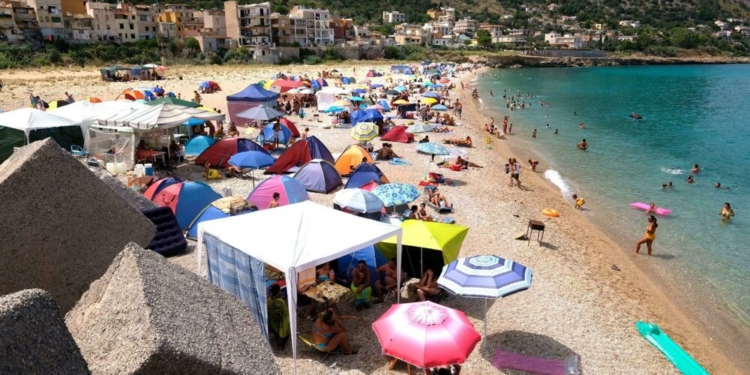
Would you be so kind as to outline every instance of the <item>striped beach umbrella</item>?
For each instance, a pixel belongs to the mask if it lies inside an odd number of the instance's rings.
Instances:
[[[481,255],[467,258],[460,258],[450,263],[444,267],[438,280],[438,286],[452,293],[470,298],[483,298],[485,302],[485,338],[487,333],[487,321],[486,317],[487,309],[487,299],[494,299],[504,297],[529,288],[531,284],[532,270],[511,260],[492,255]]]
[[[371,122],[359,122],[355,126],[351,128],[350,135],[358,142],[364,142],[369,141],[373,139],[378,135],[379,129],[377,125]]]

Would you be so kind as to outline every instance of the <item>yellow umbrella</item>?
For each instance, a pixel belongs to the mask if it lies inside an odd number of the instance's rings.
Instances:
[[[350,100],[346,99],[342,99],[340,100],[335,101],[331,104],[334,106],[347,107],[351,105],[352,104]]]
[[[264,82],[263,87],[264,89],[269,90],[272,85],[274,81],[270,80]]]
[[[198,109],[210,112],[215,112],[212,108],[204,107],[206,106],[203,106],[195,108]]]
[[[424,98],[423,100],[422,98],[422,103],[430,105],[434,104],[438,102],[438,100],[434,98]]]
[[[409,102],[405,100],[401,99],[398,100],[393,102],[394,104],[399,105],[405,105],[409,104]]]
[[[358,142],[365,142],[373,139],[379,134],[379,129],[375,123],[369,122],[361,122],[351,128],[350,135]]]

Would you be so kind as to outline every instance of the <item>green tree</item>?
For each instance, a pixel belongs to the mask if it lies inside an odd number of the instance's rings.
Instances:
[[[482,29],[481,29],[477,31],[477,44],[481,47],[487,48],[488,47],[492,45],[492,38],[490,32],[486,30]]]
[[[678,27],[673,29],[670,33],[670,38],[673,45],[681,48],[688,49],[692,49],[698,46],[701,40],[700,36],[696,33],[690,30],[683,28]]]

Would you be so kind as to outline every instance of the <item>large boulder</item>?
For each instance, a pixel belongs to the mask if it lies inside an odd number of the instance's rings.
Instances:
[[[149,210],[158,207],[155,203],[136,191],[130,188],[120,180],[113,176],[107,171],[101,168],[96,168],[98,169],[92,170],[103,182],[128,203],[139,211]]]
[[[29,289],[0,297],[0,374],[46,375],[51,374],[90,374],[88,367],[59,314],[57,305],[50,294],[40,289]]]
[[[0,165],[0,196],[4,205],[0,219],[0,226],[3,230],[0,256],[0,295],[31,288],[40,288],[50,292],[59,305],[62,315],[66,313],[87,289],[90,283],[102,276],[113,259],[130,241],[146,246],[155,235],[155,226],[138,211],[132,207],[77,160],[57,145],[52,138],[30,144],[15,152],[13,156]]]
[[[170,263],[159,255],[130,243],[115,259],[103,277],[94,282],[78,303],[66,316],[66,323],[94,374],[182,375],[225,374],[258,374],[270,375],[281,374],[268,343],[255,323],[252,315],[241,301],[181,267]]]

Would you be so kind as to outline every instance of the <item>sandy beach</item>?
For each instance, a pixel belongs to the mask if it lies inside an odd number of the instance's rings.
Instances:
[[[458,98],[464,105],[463,117],[451,133],[429,133],[431,141],[441,143],[443,139],[472,137],[475,147],[468,149],[469,160],[485,167],[456,172],[438,168],[424,155],[416,154],[416,144],[393,143],[395,152],[411,164],[395,166],[382,161],[377,164],[391,181],[417,184],[430,171],[440,172],[457,182],[454,186],[441,186],[440,190],[453,202],[456,210],[451,216],[460,224],[470,228],[459,256],[493,254],[512,259],[534,270],[531,289],[488,304],[488,335],[465,364],[463,374],[523,374],[517,371],[496,370],[491,363],[495,349],[554,359],[579,356],[583,374],[680,374],[663,355],[642,338],[634,326],[638,320],[656,323],[710,372],[716,374],[750,374],[748,359],[742,357],[745,346],[733,341],[744,337],[743,343],[750,342],[744,332],[729,332],[730,326],[722,324],[708,325],[711,318],[688,315],[628,254],[575,210],[543,176],[543,165],[535,173],[526,168],[520,177],[524,188],[510,187],[503,166],[509,156],[525,161],[527,156],[511,147],[513,134],[506,141],[495,139],[485,144],[482,126],[489,121],[467,89],[451,91],[450,101]],[[64,92],[71,92],[78,100],[89,96],[112,101],[127,87],[141,87],[137,84],[101,82],[95,68],[73,71],[59,70],[3,72],[0,76],[6,86],[0,96],[0,109],[6,111],[27,106],[30,92],[47,101],[64,98]],[[390,372],[370,324],[386,311],[393,299],[362,312],[354,312],[354,306],[340,306],[344,314],[357,314],[362,318],[347,322],[351,340],[361,350],[355,356],[330,356],[324,360],[321,354],[300,344],[296,374],[395,374],[407,372],[403,363]],[[226,111],[226,96],[242,90],[248,85],[278,73],[315,75],[320,71],[334,66],[222,66],[170,67],[167,80],[158,84],[189,99],[201,81],[212,80],[220,84],[223,91],[203,96],[205,106]],[[353,142],[347,129],[325,129],[329,124],[329,116],[319,114],[320,121],[290,117],[300,129],[310,127],[310,134],[320,138],[335,156]],[[478,330],[483,328],[484,302],[452,295],[441,303],[465,311]],[[227,179],[207,181],[218,193],[246,197],[253,187],[251,180]],[[541,220],[546,226],[543,244],[516,240],[517,233],[526,231],[528,220]],[[363,80],[367,65],[388,71],[389,64],[362,62],[353,65],[347,61],[336,66],[343,74]],[[277,360],[285,374],[295,373],[291,344],[284,351],[276,351]],[[201,180],[202,167],[184,164],[174,173],[181,178]],[[195,271],[195,254],[190,252],[169,260]],[[333,195],[311,194],[311,200],[332,207]],[[561,217],[550,218],[540,214],[545,207],[557,210]],[[300,319],[300,333],[309,334],[311,323]],[[465,84],[470,85],[476,73],[461,76]]]

